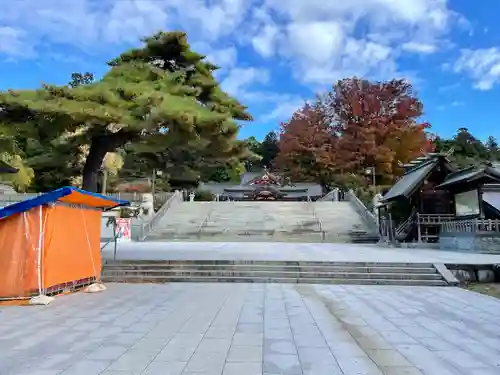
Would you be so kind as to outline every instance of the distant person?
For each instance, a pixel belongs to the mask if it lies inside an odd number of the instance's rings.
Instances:
[[[338,191],[338,201],[343,201],[345,197],[345,192],[343,188],[339,188]]]

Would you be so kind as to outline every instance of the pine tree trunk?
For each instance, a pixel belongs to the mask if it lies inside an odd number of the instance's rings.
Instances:
[[[106,143],[99,139],[97,139],[92,141],[90,148],[89,153],[86,159],[85,165],[83,169],[82,188],[85,190],[92,192],[98,192],[98,186],[99,172],[105,156],[107,152]]]
[[[98,192],[99,172],[107,152],[112,152],[134,138],[136,134],[127,132],[123,130],[109,135],[98,137],[94,137],[91,142],[89,153],[86,159],[85,165],[83,169],[82,184],[82,189],[92,192]]]

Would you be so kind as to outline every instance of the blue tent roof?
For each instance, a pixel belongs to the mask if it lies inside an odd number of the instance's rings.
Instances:
[[[24,201],[15,203],[0,209],[0,219],[2,219],[15,214],[28,211],[33,208],[46,204],[58,201],[69,203],[86,205],[86,206],[104,209],[111,209],[120,206],[125,206],[130,204],[128,201],[115,199],[110,198],[104,195],[90,192],[73,187],[64,187],[55,190]]]

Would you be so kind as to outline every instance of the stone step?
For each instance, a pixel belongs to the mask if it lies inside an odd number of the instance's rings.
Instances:
[[[206,271],[212,271],[225,270],[235,272],[253,271],[274,272],[299,272],[303,271],[308,272],[314,272],[361,273],[372,273],[376,274],[387,273],[397,274],[401,273],[406,274],[437,274],[437,270],[432,267],[386,267],[382,265],[372,267],[360,266],[319,265],[306,266],[288,265],[244,264],[214,265],[216,264],[171,264],[155,263],[133,264],[119,264],[107,264],[105,270],[107,271],[152,270],[160,270],[191,271],[195,270]]]
[[[229,277],[260,278],[264,277],[277,278],[316,279],[376,279],[419,280],[441,280],[441,275],[436,273],[423,274],[387,273],[363,273],[341,272],[309,272],[301,270],[300,272],[292,271],[274,271],[270,272],[266,270],[240,271],[222,269],[220,270],[192,270],[180,269],[158,270],[119,270],[103,269],[102,278],[112,277],[137,278],[178,277]]]
[[[304,279],[296,278],[255,277],[222,277],[218,276],[196,277],[149,277],[146,279],[135,277],[126,278],[120,277],[109,277],[103,278],[103,282],[155,282],[159,283],[172,282],[213,282],[268,283],[294,283],[317,284],[345,284],[368,285],[382,285],[427,286],[447,286],[448,284],[442,280],[409,280],[387,279],[322,279],[308,278]]]
[[[365,226],[361,219],[348,202],[323,202],[314,204],[302,202],[251,202],[187,202],[171,208],[160,222],[153,233],[148,236],[147,241],[178,241],[182,240],[195,241],[225,241],[252,242],[267,241],[313,243],[324,242],[339,243],[359,242],[372,243],[379,240],[375,237],[352,238],[347,234],[352,230],[364,230]],[[203,223],[203,227],[201,235],[198,230]],[[321,219],[321,227],[317,218]]]
[[[178,266],[182,265],[203,266],[237,266],[241,265],[250,266],[284,266],[307,267],[330,267],[334,266],[347,267],[367,267],[371,268],[375,267],[396,268],[416,268],[435,269],[432,263],[395,262],[359,262],[349,261],[345,262],[339,261],[303,261],[281,260],[244,260],[222,259],[205,260],[189,259],[184,259],[180,260],[104,260],[105,266],[111,266],[130,265],[134,266],[153,265],[163,266],[172,265]]]
[[[145,241],[152,242],[226,242],[230,243],[233,242],[237,243],[246,242],[269,242],[292,243],[321,243],[326,242],[321,237],[300,235],[285,237],[267,236],[235,236],[229,233],[225,235],[203,236],[180,234],[172,235],[167,237],[163,236],[148,235]],[[340,237],[330,240],[331,243],[351,243],[349,237]]]
[[[284,237],[292,235],[301,235],[322,236],[323,232],[310,229],[312,228],[288,228],[287,230],[271,228],[271,229],[264,228],[256,229],[251,228],[247,229],[239,229],[231,230],[227,228],[217,228],[203,227],[200,232],[200,227],[192,226],[185,228],[161,228],[154,231],[151,233],[167,235],[196,235],[200,234],[207,237],[219,235],[225,235],[229,234],[234,237],[261,237],[259,236],[268,237],[272,236],[279,237]]]
[[[244,236],[276,235],[277,236],[283,235],[298,234],[321,234],[321,231],[314,230],[315,228],[296,226],[291,227],[287,228],[255,228],[251,227],[241,228],[230,228],[208,227],[204,226],[201,230],[201,234],[212,235],[230,233],[235,235]]]
[[[397,262],[389,263],[367,262],[336,262],[298,261],[206,260],[183,260],[157,261],[147,260],[139,261],[104,261],[102,276],[104,281],[131,282],[180,282],[184,281],[215,282],[268,282],[357,284],[412,285],[447,285],[442,276],[431,263],[405,263]]]

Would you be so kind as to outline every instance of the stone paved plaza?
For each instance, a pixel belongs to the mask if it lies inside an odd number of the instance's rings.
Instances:
[[[471,253],[430,249],[398,248],[361,244],[321,243],[245,242],[177,242],[140,242],[118,243],[117,259],[128,260],[265,260],[354,262],[382,262],[434,263],[449,264],[500,264],[500,255]],[[103,251],[103,259],[113,259],[113,248],[110,244]]]
[[[133,375],[221,375],[335,375],[339,374],[398,375],[435,374],[491,375],[500,373],[500,300],[456,288],[446,287],[329,286],[263,284],[108,284],[108,291],[96,294],[80,293],[59,297],[48,307],[0,307],[0,375]]]

